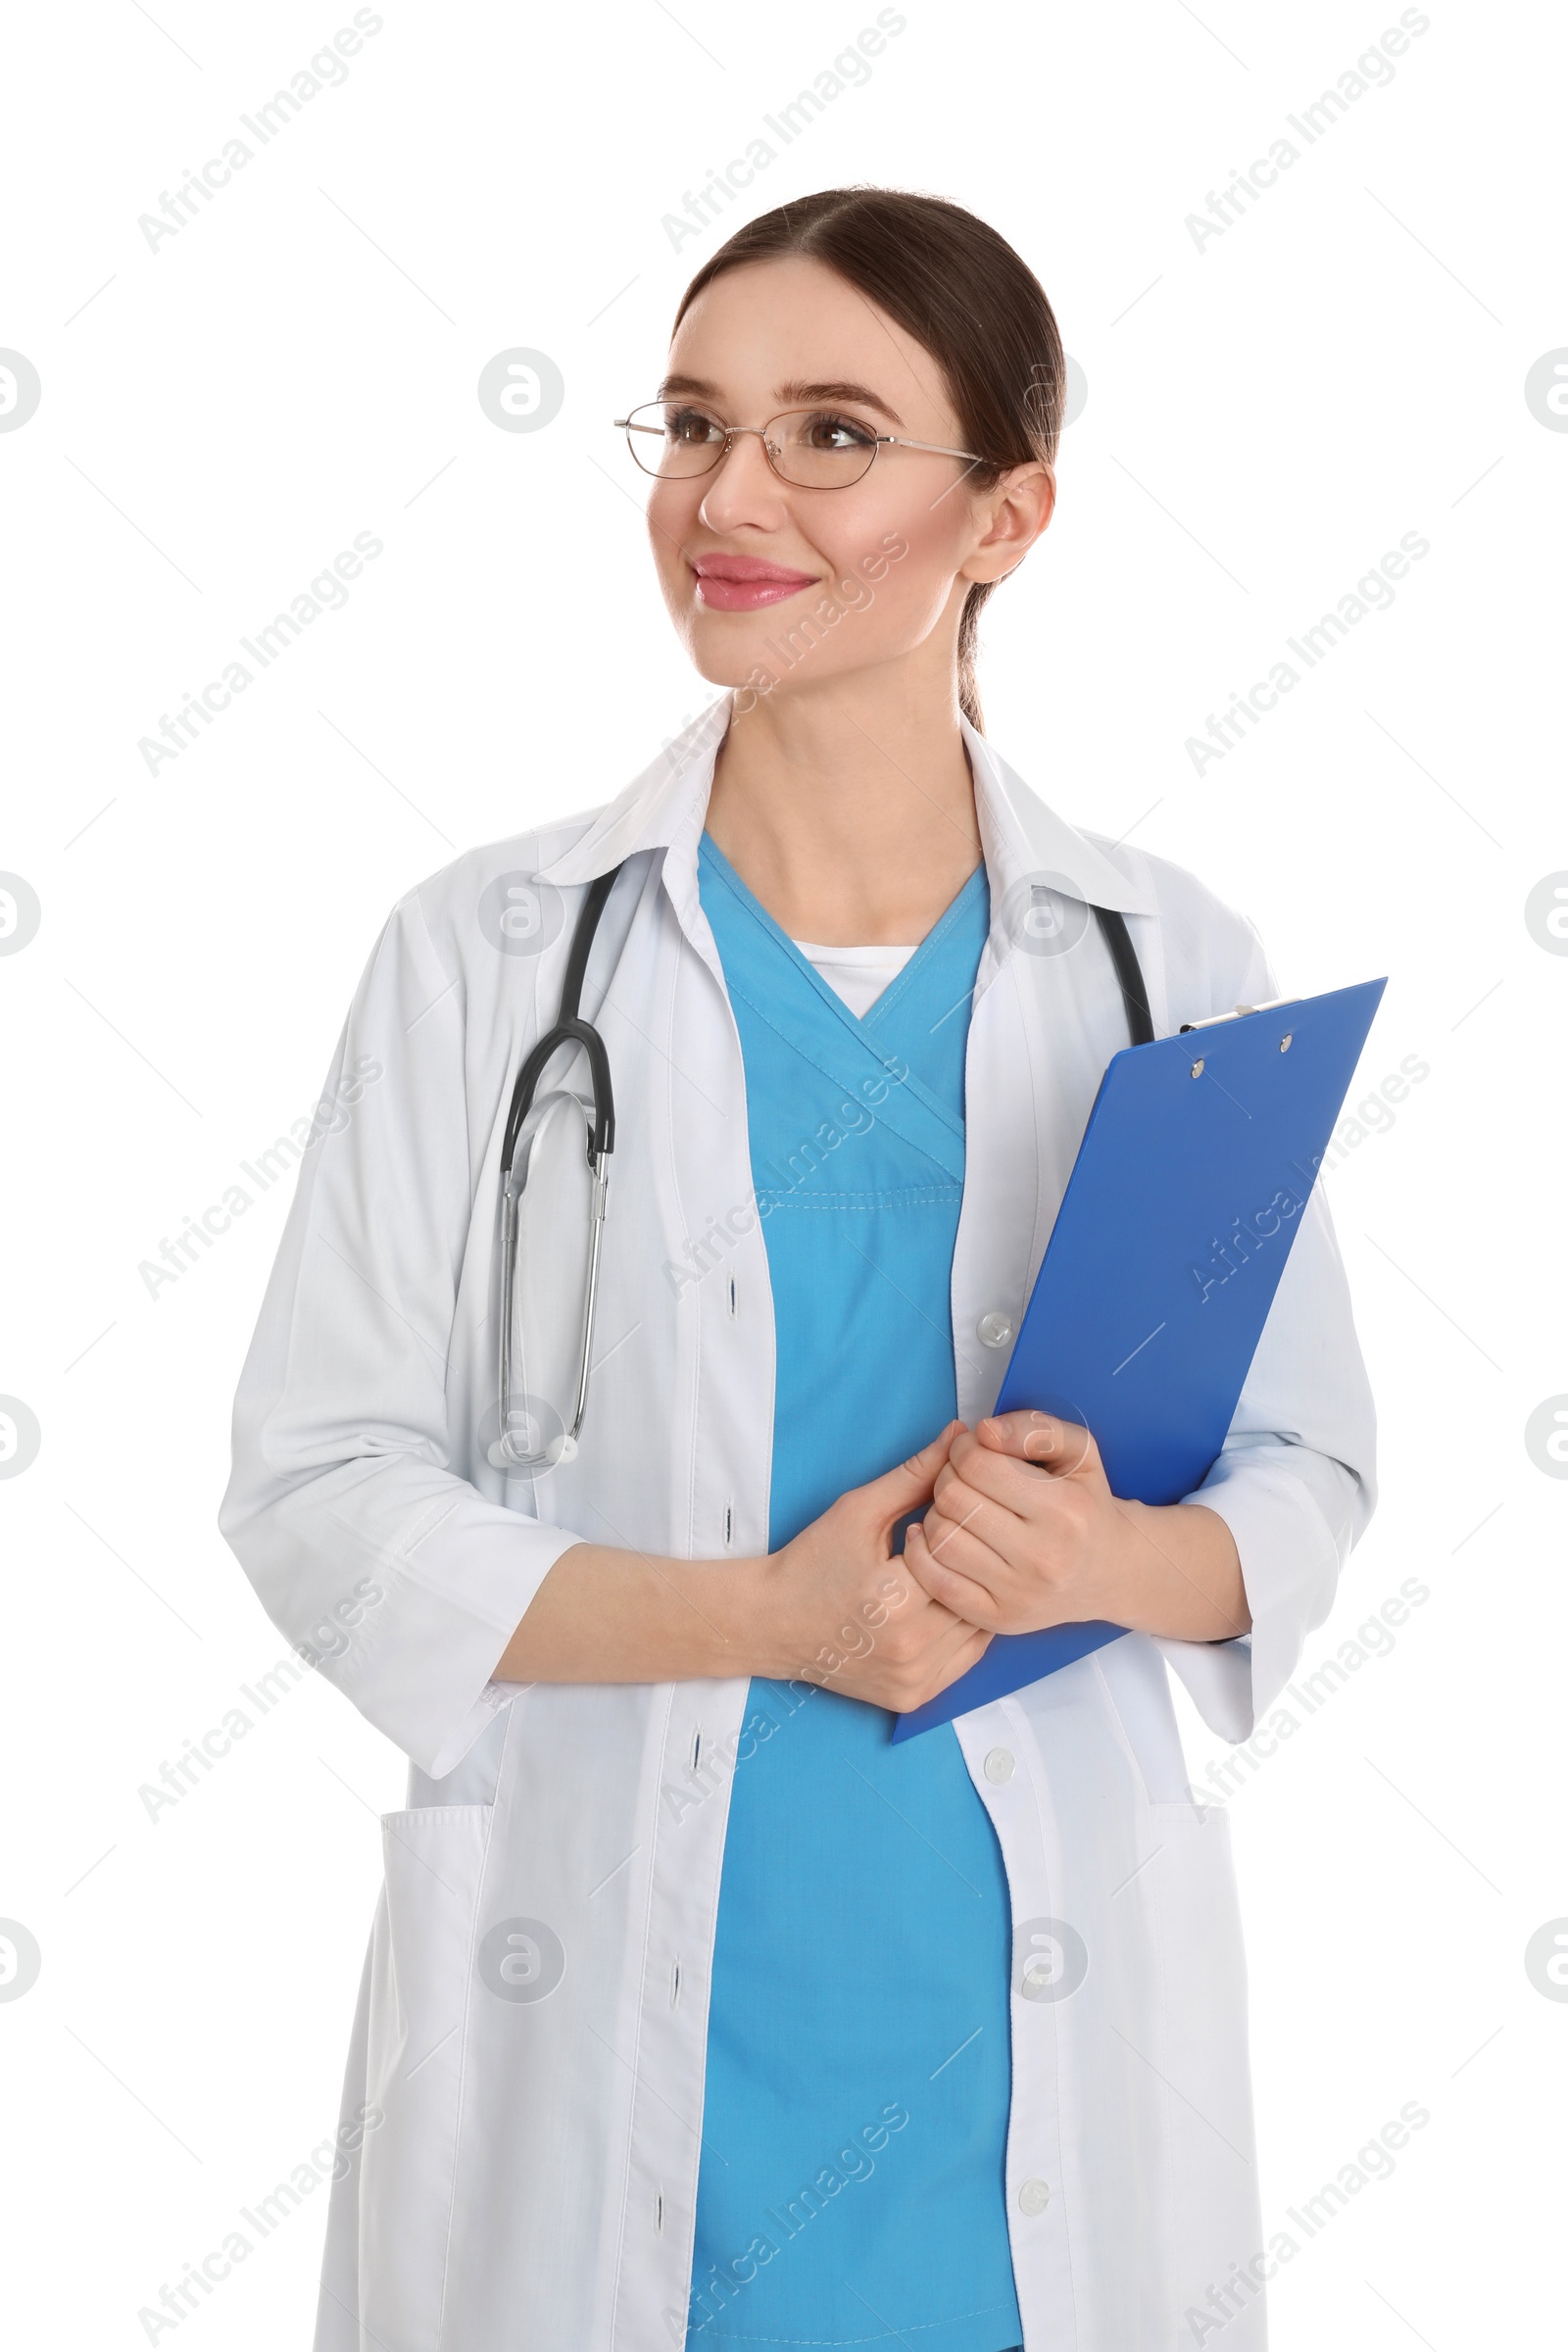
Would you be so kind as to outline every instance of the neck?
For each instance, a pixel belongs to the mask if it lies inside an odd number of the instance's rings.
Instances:
[[[908,676],[885,683],[863,673],[814,690],[773,694],[731,722],[717,755],[706,827],[727,859],[788,935],[831,946],[917,944],[943,913],[982,859],[973,787],[951,679],[942,693],[910,694]]]

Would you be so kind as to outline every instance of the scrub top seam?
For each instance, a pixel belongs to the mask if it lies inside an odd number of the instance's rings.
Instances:
[[[712,2344],[781,2346],[790,2348],[790,2352],[855,2352],[858,2346],[902,2343],[916,2334],[958,2327],[968,2320],[987,2316],[991,2312],[1007,2308],[1003,2304],[993,2304],[939,2322],[913,2324],[896,2331],[888,2328],[878,2334],[854,2337],[810,2338],[726,2334],[710,2338]]]
[[[871,1212],[889,1207],[945,1206],[963,1197],[962,1185],[951,1184],[946,1186],[858,1193],[817,1193],[806,1198],[788,1189],[757,1188],[757,1200],[769,1201],[771,1206]]]

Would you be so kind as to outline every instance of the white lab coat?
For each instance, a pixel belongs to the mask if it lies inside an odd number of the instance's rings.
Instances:
[[[697,852],[728,700],[721,699],[608,808],[463,856],[395,907],[354,1000],[328,1088],[348,1117],[310,1149],[235,1403],[235,1465],[220,1523],[272,1619],[412,1760],[409,1807],[383,1822],[384,1879],[353,2037],[343,2111],[368,2127],[331,2204],[317,2352],[679,2352],[694,2231],[710,1958],[732,1770],[745,1768],[744,1679],[619,1687],[500,1686],[491,1671],[548,1569],[578,1540],[701,1558],[766,1550],[775,1348],[767,1260],[752,1199],[742,1051],[697,886]],[[959,1743],[1004,1852],[1015,1928],[1063,1921],[1081,1936],[1089,1973],[1067,1998],[1024,1997],[1016,1933],[1006,2198],[1027,2352],[1170,2352],[1195,2340],[1186,2313],[1263,2251],[1249,2088],[1244,1961],[1225,1813],[1192,1801],[1165,1676],[1174,1667],[1217,1735],[1242,1740],[1283,1687],[1373,1505],[1373,1412],[1327,1209],[1312,1196],[1222,1456],[1200,1492],[1235,1532],[1254,1624],[1250,1638],[1208,1646],[1132,1637],[958,1723]],[[1031,876],[1127,915],[1157,1030],[1278,993],[1252,929],[1176,866],[1070,829],[965,725],[994,911],[967,1042],[967,1172],[952,1280],[959,1413],[971,1422],[992,1404],[1005,1355],[975,1337],[982,1315],[1022,1310],[1105,1061],[1127,1040],[1123,1004],[1096,926],[1070,952],[1032,954],[1008,932]],[[498,1159],[514,1071],[555,1009],[582,884],[623,858],[583,995],[610,1047],[618,1114],[588,1415],[578,1455],[534,1482],[492,1469]],[[509,876],[549,882],[561,927],[535,954],[499,952],[494,910]],[[1261,2302],[1241,2297],[1226,2352],[1259,2352]]]

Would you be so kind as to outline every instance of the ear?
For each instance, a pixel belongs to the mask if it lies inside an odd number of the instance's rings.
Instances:
[[[1054,467],[1041,461],[1033,461],[1010,469],[991,488],[976,500],[982,530],[974,550],[959,567],[959,576],[970,582],[997,582],[1015,569],[1053,518],[1056,486]]]

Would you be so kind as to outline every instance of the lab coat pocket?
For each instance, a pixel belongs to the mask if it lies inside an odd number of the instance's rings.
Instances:
[[[368,2038],[368,2095],[384,2116],[383,2126],[366,2141],[361,2273],[365,2341],[397,2346],[397,2352],[432,2352],[439,2341],[463,2092],[477,1906],[494,1807],[477,1804],[416,1808],[382,1817],[386,1905],[373,1958]]]
[[[1152,2053],[1164,2081],[1164,2140],[1169,2153],[1167,2257],[1174,2307],[1203,2306],[1210,2281],[1253,2261],[1263,2244],[1247,2058],[1247,1988],[1228,1815],[1223,1807],[1164,1802],[1148,1808],[1154,1851],[1148,1872],[1160,1987],[1157,2051]],[[1233,2352],[1247,2352],[1264,2342],[1261,2293],[1235,2316]]]

